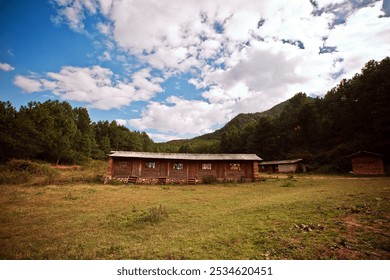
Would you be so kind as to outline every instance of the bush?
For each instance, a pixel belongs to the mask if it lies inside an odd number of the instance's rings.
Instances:
[[[206,184],[213,184],[217,183],[217,179],[216,177],[211,175],[212,176],[205,176],[203,179],[203,183]]]
[[[48,164],[44,164],[30,161],[28,160],[12,159],[5,165],[0,168],[0,184],[22,184],[30,182],[38,177],[41,177],[37,180],[34,180],[33,184],[44,185],[52,184],[57,176],[58,172],[50,167]]]
[[[36,174],[40,172],[41,169],[38,163],[33,162],[28,160],[12,159],[7,163],[7,166],[10,171],[26,171],[32,174]]]
[[[168,213],[166,209],[166,208],[161,205],[158,206],[160,207],[152,207],[150,208],[146,211],[142,212],[138,218],[137,217],[136,222],[141,223],[145,223],[156,224],[160,222],[167,217],[168,217]]]
[[[32,177],[30,173],[26,171],[20,171],[18,172],[6,170],[2,170],[0,173],[0,184],[20,184],[27,183],[31,178]]]

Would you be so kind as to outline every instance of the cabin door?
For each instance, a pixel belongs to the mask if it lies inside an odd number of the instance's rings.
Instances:
[[[168,162],[166,161],[161,161],[159,165],[160,165],[160,168],[159,177],[166,177],[164,178],[168,177]]]
[[[188,162],[188,178],[196,178],[197,163],[195,162]]]
[[[130,162],[130,168],[131,172],[130,176],[133,177],[140,177],[141,173],[140,175],[140,171],[141,165],[140,167],[141,161],[139,160],[134,160]]]
[[[225,172],[226,164],[224,163],[218,163],[217,165],[216,163],[217,169],[217,178],[220,179],[225,179]]]

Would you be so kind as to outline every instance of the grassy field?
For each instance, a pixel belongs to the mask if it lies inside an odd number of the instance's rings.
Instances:
[[[240,184],[150,186],[146,185],[106,185],[95,183],[34,184],[0,185],[0,259],[390,259],[389,217],[390,211],[390,177],[361,178],[328,176],[296,176],[292,179],[268,178],[261,182]]]

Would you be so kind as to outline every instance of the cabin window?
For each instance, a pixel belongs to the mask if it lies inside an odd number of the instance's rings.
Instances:
[[[184,164],[182,163],[174,163],[173,165],[173,169],[180,170],[184,168]]]
[[[127,161],[119,160],[121,161],[118,161],[116,165],[120,168],[126,168],[128,165]]]
[[[156,163],[154,162],[146,162],[145,165],[146,168],[153,169],[156,167]]]
[[[240,164],[238,163],[231,163],[230,165],[230,169],[233,170],[240,171]]]
[[[212,167],[211,163],[203,163],[202,165],[202,169],[205,170],[211,170],[212,168]]]

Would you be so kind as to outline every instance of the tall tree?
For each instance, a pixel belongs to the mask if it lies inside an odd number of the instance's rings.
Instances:
[[[8,158],[15,157],[14,152],[17,145],[15,137],[16,119],[17,112],[10,102],[0,102],[0,161],[4,161]]]

